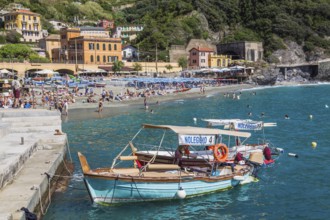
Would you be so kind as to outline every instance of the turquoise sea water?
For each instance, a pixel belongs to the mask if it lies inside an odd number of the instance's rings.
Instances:
[[[280,87],[243,91],[239,100],[227,98],[220,94],[201,99],[182,100],[151,106],[155,113],[151,114],[144,111],[143,106],[126,110],[124,114],[111,117],[104,117],[82,120],[73,120],[69,118],[63,125],[63,130],[68,134],[71,152],[75,165],[74,177],[71,181],[67,192],[55,194],[44,219],[203,219],[328,219],[330,215],[330,167],[328,163],[330,156],[330,108],[325,107],[330,105],[330,85]],[[251,119],[277,123],[277,127],[270,128],[265,131],[266,137],[279,147],[284,148],[285,152],[275,166],[265,169],[259,174],[260,181],[226,191],[179,201],[169,201],[125,204],[113,206],[106,206],[92,205],[82,180],[81,170],[76,153],[80,150],[87,157],[89,164],[92,168],[111,166],[112,160],[122,147],[126,145],[143,123],[206,126],[200,118],[248,118],[248,112],[252,112]],[[288,156],[288,152],[299,154],[298,158]],[[251,142],[260,135],[253,132]],[[311,146],[312,141],[317,142],[317,146],[314,150]],[[290,120],[284,119],[285,114],[289,115]],[[264,111],[264,118],[259,117]],[[195,125],[193,118],[198,118]],[[256,95],[251,94],[256,91]]]

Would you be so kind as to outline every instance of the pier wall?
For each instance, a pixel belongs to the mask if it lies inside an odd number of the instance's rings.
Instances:
[[[0,141],[1,145],[0,150],[0,219],[25,219],[25,215],[20,209],[23,207],[28,208],[31,212],[39,214],[44,214],[48,206],[46,202],[50,200],[48,192],[52,187],[53,182],[44,173],[54,174],[63,168],[63,162],[66,154],[67,138],[66,134],[60,135],[55,135],[55,129],[62,130],[61,117],[59,112],[39,109],[2,109],[0,112]]]

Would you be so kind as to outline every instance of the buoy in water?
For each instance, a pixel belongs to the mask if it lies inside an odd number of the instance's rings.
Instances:
[[[184,189],[181,187],[179,187],[181,188],[177,191],[176,196],[181,199],[184,199],[186,197],[186,193]]]
[[[312,119],[313,119],[313,115],[309,115],[309,118]]]
[[[193,118],[193,121],[196,122],[197,120],[197,118]]]
[[[325,105],[325,108],[329,108],[329,106],[327,105]]]
[[[312,148],[316,148],[317,146],[317,142],[311,142],[311,144]]]
[[[298,158],[298,155],[293,153],[288,153],[288,157],[289,156],[293,157]]]
[[[275,148],[277,152],[284,153],[284,149],[282,148],[277,148],[279,147]]]

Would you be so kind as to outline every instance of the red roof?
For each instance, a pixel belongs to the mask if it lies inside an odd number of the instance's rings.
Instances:
[[[195,48],[195,47],[190,50],[190,51],[194,49],[200,52],[213,52],[215,51],[211,48],[205,48],[201,47]]]
[[[7,14],[26,14],[35,15],[39,15],[39,14],[29,11],[31,10],[22,9],[18,9],[20,10],[16,10],[9,13]]]

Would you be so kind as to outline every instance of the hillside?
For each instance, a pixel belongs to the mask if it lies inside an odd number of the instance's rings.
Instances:
[[[132,44],[139,45],[140,51],[152,51],[157,46],[160,51],[159,58],[165,57],[167,48],[174,43],[183,45],[192,38],[204,38],[214,43],[244,40],[262,41],[264,44],[266,60],[273,62],[281,62],[278,57],[278,53],[288,48],[293,42],[303,53],[303,59],[309,61],[330,56],[330,0],[276,0],[195,0],[98,0],[90,1],[82,0],[78,1],[66,0],[16,0],[15,3],[20,3],[43,16],[43,25],[52,33],[51,26],[47,23],[47,19],[55,19],[73,23],[75,15],[84,20],[94,21],[101,19],[115,19],[116,24],[127,23],[137,23],[146,25],[144,31]],[[0,0],[1,6],[12,1],[7,0]]]

